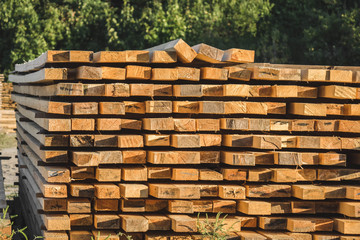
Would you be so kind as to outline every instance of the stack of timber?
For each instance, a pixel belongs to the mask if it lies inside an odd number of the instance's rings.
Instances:
[[[123,238],[114,235],[118,232],[124,232],[136,239],[202,239],[196,225],[205,221],[205,213],[213,223],[218,212],[228,214],[223,227],[233,239],[360,239],[360,174],[359,170],[360,128],[360,68],[321,66],[254,64],[254,51],[237,49],[222,50],[203,44],[191,47],[180,39],[147,50],[90,52],[86,51],[49,51],[32,61],[15,66],[15,73],[9,77],[14,84],[13,100],[18,104],[16,114],[20,172],[20,195],[29,226],[36,235],[42,234],[46,239],[71,240],[89,239],[94,236],[104,239],[110,234],[114,240]]]
[[[4,80],[4,75],[0,74],[0,127],[0,131],[5,132],[15,132],[14,129],[16,128],[16,124],[15,113],[14,111],[16,107],[16,104],[11,99],[12,83],[6,82]]]

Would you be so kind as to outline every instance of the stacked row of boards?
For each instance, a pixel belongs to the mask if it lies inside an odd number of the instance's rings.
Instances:
[[[360,239],[360,186],[359,156],[360,140],[360,68],[321,66],[254,64],[254,51],[238,49],[220,50],[202,43],[192,47],[180,39],[147,50],[90,52],[86,51],[49,51],[32,61],[15,66],[15,71],[9,78],[15,84],[12,98],[17,104],[16,116],[20,171],[20,194],[29,226],[36,235],[42,235],[48,240],[121,239],[118,232],[131,236],[135,239],[202,239],[200,232],[202,224],[216,222],[216,213],[228,214],[222,227],[232,239],[342,239]]]
[[[15,114],[14,110],[16,106],[13,100],[11,100],[11,91],[13,90],[12,85],[12,83],[6,82],[4,80],[4,75],[0,74],[0,131],[2,132],[9,133],[9,132],[13,133],[16,126]]]

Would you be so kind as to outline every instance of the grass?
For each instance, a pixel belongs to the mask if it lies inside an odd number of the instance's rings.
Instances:
[[[17,144],[17,142],[15,136],[16,136],[15,133],[6,133],[0,132],[0,149],[15,147]]]
[[[26,227],[19,229],[14,230],[13,227],[13,223],[12,219],[16,218],[17,216],[18,215],[10,216],[10,221],[7,221],[7,213],[9,209],[9,206],[7,206],[5,210],[4,208],[3,211],[1,218],[3,225],[1,225],[2,230],[3,229],[7,229],[5,228],[10,227],[12,228],[10,233],[6,233],[0,232],[0,235],[1,239],[14,239],[12,238],[16,235],[21,235],[27,240],[29,240],[27,236],[24,231],[28,228]]]
[[[222,212],[218,212],[214,221],[209,220],[207,213],[205,219],[201,221],[200,218],[200,213],[198,214],[197,223],[198,232],[202,235],[203,239],[216,240],[227,240],[229,236],[229,231],[234,228],[232,227],[239,222],[235,222],[230,228],[225,229],[226,223],[224,223],[224,222],[227,216],[228,215],[221,216]]]

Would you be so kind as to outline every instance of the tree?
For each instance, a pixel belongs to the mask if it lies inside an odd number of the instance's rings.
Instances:
[[[8,71],[13,68],[14,63],[20,62],[34,58],[40,54],[48,48],[47,42],[40,32],[41,32],[41,22],[34,8],[33,1],[29,0],[7,0],[2,2],[2,11],[0,11],[0,36],[1,70],[4,71],[4,70]]]
[[[153,0],[125,0],[119,1],[101,0],[0,0],[2,8],[0,15],[0,71],[8,72],[14,68],[14,64],[33,59],[48,49],[77,49],[97,51],[107,50],[143,49],[181,37],[191,45],[203,42],[222,49],[235,48],[255,49],[257,62],[316,64],[351,65],[360,63],[360,0],[320,0],[316,1],[298,0]]]
[[[360,54],[359,50],[360,44],[360,1],[326,0],[313,1],[301,0],[271,0],[274,6],[271,12],[260,25],[260,29],[257,40],[257,55],[259,59],[277,63],[319,64],[330,65],[353,65],[359,63]]]

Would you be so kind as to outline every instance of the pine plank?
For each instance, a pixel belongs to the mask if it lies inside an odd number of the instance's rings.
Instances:
[[[33,137],[29,134],[25,132],[23,128],[20,126],[18,126],[17,131],[17,138],[21,141],[25,141],[26,143],[29,147],[36,155],[42,162],[55,163],[67,163],[68,161],[67,151],[61,150],[43,150],[42,147],[38,141]]]
[[[199,81],[200,79],[200,69],[188,67],[176,67],[178,71],[178,80],[193,81]]]
[[[334,229],[339,232],[345,234],[360,234],[360,220],[356,219],[343,219],[335,218],[334,221]]]
[[[192,50],[193,48],[197,54],[196,57],[196,59],[211,63],[220,63],[222,60],[224,53],[224,51],[203,43],[202,43],[192,46]]]
[[[43,86],[23,85],[14,85],[13,88],[16,93],[18,93],[36,96],[80,96],[84,95],[84,93],[83,84],[79,83],[59,83],[55,84]]]
[[[325,116],[327,115],[326,104],[321,104],[301,103],[290,103],[289,106],[288,113],[297,115],[312,116]]]
[[[305,200],[324,200],[325,198],[325,192],[324,188],[320,186],[306,185],[293,185],[292,188],[292,195],[297,198]]]
[[[71,113],[74,115],[97,115],[98,113],[98,103],[96,102],[73,102],[71,105],[72,109]]]
[[[198,185],[184,184],[161,184],[149,183],[149,195],[150,195],[156,198],[163,199],[169,199],[173,198],[178,199],[199,199],[200,197],[200,188]]]
[[[22,129],[26,129],[26,132],[36,139],[41,145],[46,146],[62,147],[69,146],[69,137],[68,135],[56,134],[49,134],[41,133],[42,129],[39,126],[32,122],[27,122],[19,121],[21,117],[21,113],[16,113],[16,118],[18,119],[17,123]]]
[[[125,106],[124,102],[99,102],[98,105],[99,108],[98,109],[99,114],[108,115],[125,115]]]
[[[187,118],[182,118],[180,119],[173,119],[174,121],[174,131],[179,132],[194,132],[197,130],[196,123],[197,123],[195,119]]]
[[[344,70],[330,70],[330,74],[329,78],[330,82],[338,82],[347,83],[351,83],[353,79],[353,75],[352,71]]]
[[[228,70],[228,79],[231,79],[243,81],[250,81],[251,76],[252,72],[249,70],[244,68],[233,66],[235,67],[226,67],[224,68]]]
[[[123,183],[119,184],[120,192],[121,197],[124,198],[148,198],[149,190],[148,186],[143,184],[142,184]]]
[[[267,184],[263,185],[246,185],[246,196],[249,197],[260,198],[281,197],[290,197],[291,195],[291,189],[292,189],[291,185],[279,184]]]
[[[177,55],[175,51],[154,51],[150,52],[150,62],[153,63],[176,63],[177,61]]]
[[[90,61],[90,57],[92,53],[91,51],[85,51],[67,50],[63,51],[53,50],[48,50],[35,59],[25,63],[21,64],[16,64],[15,67],[15,71],[18,72],[26,72],[36,70],[41,68],[46,65],[44,64],[51,63],[89,63]]]
[[[151,73],[151,80],[156,81],[174,81],[178,80],[178,70],[175,68],[152,68]]]
[[[18,94],[12,94],[11,96],[12,100],[21,105],[27,107],[43,112],[48,113],[59,114],[70,115],[71,113],[71,108],[72,104],[68,102],[61,102],[49,101],[36,98],[23,96]]]
[[[261,201],[254,201],[244,200],[240,200],[238,203],[237,210],[248,215],[271,215],[271,204],[267,202]]]
[[[42,218],[45,226],[48,231],[52,231],[69,230],[71,229],[70,224],[70,220],[68,215],[64,214],[44,214],[46,215],[41,215]]]
[[[119,215],[115,214],[95,214],[93,215],[94,219],[94,227],[97,229],[107,229],[105,230],[114,229],[120,229],[121,224],[121,220]]]
[[[202,69],[201,67],[201,79],[204,80],[210,80],[223,81],[227,81],[228,79],[228,71],[227,69],[207,67],[203,67]]]
[[[93,53],[93,62],[96,63],[149,63],[149,53],[148,51],[136,50],[128,50],[126,51],[102,51]]]
[[[127,232],[146,232],[149,228],[149,223],[147,218],[143,216],[139,215],[130,215],[120,214],[121,222],[122,229]]]
[[[151,67],[140,66],[132,65],[127,65],[126,68],[126,79],[145,80],[149,80],[151,77]]]
[[[119,199],[120,197],[120,189],[116,184],[108,183],[96,183],[95,185],[94,183],[95,192],[95,196],[100,199]]]
[[[197,54],[196,53],[188,44],[181,39],[177,39],[172,41],[147,49],[146,50],[150,52],[157,51],[175,51],[179,60],[184,63],[188,63],[192,62],[195,58]]]
[[[68,80],[68,69],[64,68],[45,68],[38,71],[24,75],[18,75],[10,74],[9,77],[9,81],[15,83],[21,84],[32,83],[47,83],[55,81],[61,81]]]
[[[224,53],[222,60],[223,61],[227,62],[246,63],[254,62],[255,52],[254,50],[248,50],[232,48],[232,49],[225,50]]]
[[[218,196],[223,199],[245,199],[246,197],[245,191],[245,187],[236,185],[219,185],[218,190]]]
[[[318,95],[319,93],[319,97],[329,98],[336,99],[356,99],[357,90],[358,89],[354,87],[342,86],[333,85],[329,85],[327,86],[321,86],[320,85]]]
[[[71,121],[70,119],[58,118],[49,118],[44,116],[40,117],[41,116],[39,111],[35,110],[27,109],[21,105],[17,105],[17,110],[25,117],[31,120],[42,128],[48,131],[59,131],[66,132],[71,131]]]

